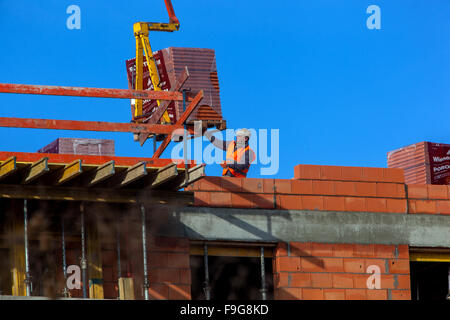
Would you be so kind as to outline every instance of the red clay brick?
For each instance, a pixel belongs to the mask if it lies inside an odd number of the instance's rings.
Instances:
[[[324,199],[324,210],[333,211],[344,211],[345,209],[345,198],[343,197],[333,197],[325,196]]]
[[[376,189],[377,191],[376,196],[379,197],[385,197],[404,198],[405,196],[405,189],[403,184],[389,183],[376,183]]]
[[[377,189],[376,188],[376,183],[368,182],[356,182],[355,185],[356,195],[361,196],[376,196]]]
[[[302,298],[302,289],[300,288],[280,288],[276,290],[275,291],[275,299],[278,300],[301,300]]]
[[[311,286],[317,288],[331,288],[332,286],[332,274],[330,273],[311,273]]]
[[[289,280],[290,274],[286,272],[282,272],[280,273],[274,273],[274,286],[275,288],[282,287],[286,287],[290,285],[289,282]]]
[[[276,193],[280,193],[291,194],[292,192],[292,185],[291,187],[292,180],[282,179],[275,179],[274,181],[275,187],[275,191]]]
[[[379,267],[381,273],[390,273],[388,272],[390,271],[386,270],[386,266],[388,263],[388,259],[365,259],[365,272],[367,272],[367,268],[372,265],[375,265]]]
[[[340,273],[334,273],[336,274],[332,274],[333,288],[352,288],[354,287],[353,280],[353,276],[352,274]]]
[[[390,290],[392,300],[411,300],[411,294],[410,290]]]
[[[356,193],[355,182],[341,181],[335,181],[334,184],[335,195],[344,195],[351,196],[356,195]]]
[[[279,209],[294,210],[299,210],[302,208],[301,203],[301,197],[297,195],[278,195],[276,196],[277,202],[277,206]]]
[[[332,257],[333,255],[332,248],[332,244],[315,243],[311,243],[312,255],[316,257]]]
[[[450,200],[443,200],[439,201],[436,201],[437,207],[437,208],[436,212],[440,214],[450,214]]]
[[[232,204],[232,195],[236,195],[233,193],[234,194],[227,192],[215,192],[210,194],[210,206],[219,207],[230,207]]]
[[[370,276],[370,274],[354,274],[352,275],[353,279],[354,288],[363,289],[367,289],[367,281]]]
[[[363,177],[362,168],[360,167],[342,167],[342,178],[343,180],[356,181],[363,181],[362,178]]]
[[[409,246],[407,245],[397,245],[397,250],[398,256],[395,258],[402,259],[409,259]]]
[[[375,256],[378,258],[395,258],[396,246],[394,245],[387,245],[375,244],[374,246],[375,252]]]
[[[403,259],[390,259],[389,262],[389,272],[392,273],[404,274],[408,274],[410,273],[410,269],[409,260]]]
[[[410,279],[410,275],[397,275],[397,286],[394,288],[399,289],[410,289],[410,285],[411,283]],[[394,284],[395,286],[395,283]]]
[[[323,258],[324,268],[325,271],[330,272],[342,272],[344,271],[343,260],[342,258]]]
[[[263,193],[263,179],[247,178],[243,179],[242,180],[242,192],[259,193]]]
[[[308,273],[291,273],[290,275],[291,279],[290,284],[291,287],[311,287],[311,278],[312,274]]]
[[[367,296],[366,289],[345,289],[346,300],[366,300],[367,298]]]
[[[186,254],[180,253],[168,253],[168,263],[171,268],[189,268],[190,266],[190,258],[189,253],[184,253]]]
[[[354,247],[354,256],[357,257],[367,257],[369,258],[374,257],[374,245],[372,244],[355,244]]]
[[[302,299],[305,300],[323,300],[323,289],[311,289],[303,288],[302,291]]]
[[[300,271],[301,267],[300,262],[300,258],[298,257],[278,257],[280,258],[276,258],[276,270],[277,272],[288,271]]]
[[[333,195],[335,194],[334,189],[334,183],[333,181],[329,181],[313,180],[312,183],[313,193],[319,195]]]
[[[436,202],[435,200],[416,200],[416,212],[418,213],[433,214],[437,213]]]
[[[431,199],[446,199],[448,198],[447,187],[448,186],[442,185],[427,185],[428,190],[428,198]]]
[[[404,173],[404,169],[398,168],[383,168],[383,181],[389,182],[393,182],[404,183],[405,181]]]
[[[336,257],[353,257],[353,252],[354,248],[352,244],[333,244],[333,255]]]
[[[276,208],[276,199],[273,194],[254,194],[253,197],[254,206],[257,208],[264,209],[272,209]]]
[[[324,272],[324,264],[323,259],[312,257],[302,257],[300,258],[301,264],[301,270],[307,272]]]
[[[408,194],[408,198],[417,199],[427,199],[428,197],[428,191],[427,185],[421,185],[411,184],[407,186]]]
[[[302,209],[307,210],[324,210],[324,201],[322,196],[301,196]]]
[[[387,199],[387,211],[393,213],[406,213],[407,208],[406,203],[406,199]]]
[[[224,191],[233,193],[234,192],[241,192],[242,190],[242,183],[244,179],[243,178],[227,177],[222,177],[221,182],[221,187]]]
[[[342,168],[338,166],[322,166],[320,167],[321,175],[321,179],[328,180],[341,180],[342,176]]]
[[[169,288],[167,285],[163,284],[150,284],[149,293],[149,295],[151,299],[160,300],[165,300],[169,299]]]
[[[194,206],[209,206],[210,204],[210,196],[211,192],[206,192],[196,191],[194,194]]]
[[[300,179],[301,175],[300,170],[300,165],[298,165],[294,167],[294,178],[292,179]]]
[[[299,257],[312,256],[311,242],[290,242],[291,256],[294,255]]]
[[[222,191],[222,188],[221,183],[222,177],[208,176],[200,180],[199,181],[200,185],[199,186],[199,190],[208,191]]]
[[[191,298],[191,286],[189,285],[173,284],[169,284],[169,299],[172,300],[190,300]]]
[[[292,193],[295,194],[311,194],[313,193],[312,188],[312,180],[292,180],[291,184],[292,188]]]
[[[345,300],[345,291],[342,289],[324,289],[323,293],[324,295],[324,300]]]
[[[418,200],[408,200],[408,207],[409,205],[408,212],[409,214],[413,214],[417,213],[416,206],[416,201]]]
[[[179,283],[179,270],[174,268],[175,269],[165,268],[151,268],[149,271],[149,278],[151,283],[165,283],[163,282]]]
[[[274,253],[275,257],[279,257],[288,256],[287,247],[287,243],[283,242],[279,242],[276,247],[274,251]]]
[[[152,252],[148,254],[148,260],[152,266],[152,267],[156,267],[165,268],[169,266],[168,253],[160,252]]]
[[[365,269],[365,263],[364,259],[350,258],[344,258],[343,262],[344,266],[344,271],[350,273],[365,273],[364,267]]]
[[[190,285],[192,283],[191,278],[191,269],[189,268],[185,268],[187,269],[179,269],[179,273],[180,281],[181,284],[188,284]]]
[[[348,211],[362,212],[367,211],[366,199],[365,198],[353,197],[345,197],[345,210]]]
[[[320,174],[321,174],[320,170],[320,166],[316,165],[299,165],[299,176],[295,178],[298,179],[320,179]]]
[[[385,198],[366,198],[367,207],[367,211],[372,212],[387,212],[387,202]]]
[[[253,196],[252,194],[240,193],[232,193],[230,202],[232,205],[232,207],[241,208],[252,208],[255,206],[253,200]],[[212,198],[214,197],[213,195]]]
[[[363,177],[364,181],[384,181],[384,175],[383,168],[363,167],[362,169],[363,173]]]
[[[387,290],[383,289],[367,289],[366,293],[367,295],[367,300],[387,300],[388,296],[387,294]]]
[[[274,193],[274,188],[275,184],[274,183],[274,179],[263,179],[263,192],[266,193]]]

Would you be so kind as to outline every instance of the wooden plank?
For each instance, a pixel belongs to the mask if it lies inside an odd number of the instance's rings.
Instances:
[[[128,132],[139,133],[162,134],[171,134],[176,129],[182,128],[182,125],[143,124],[145,123],[117,123],[111,122],[89,121],[64,120],[48,119],[12,118],[14,117],[0,117],[0,127],[23,128],[43,129],[66,130],[89,131],[112,132]]]
[[[163,191],[146,189],[142,190],[128,189],[94,188],[70,187],[20,185],[0,184],[0,198],[17,199],[56,200],[54,201],[79,201],[109,203],[127,203],[134,204],[138,203],[159,204],[172,204],[181,206],[192,205],[194,200],[192,192],[179,192]]]
[[[154,188],[160,185],[173,179],[178,176],[178,171],[175,163],[172,163],[158,170],[154,175],[154,179],[151,184],[151,187]]]
[[[128,278],[122,277],[118,279],[119,295],[120,300],[135,300],[134,287],[134,285],[133,278]]]
[[[44,157],[39,160],[31,165],[27,171],[24,177],[23,182],[25,184],[29,183],[38,178],[44,174],[49,171],[48,164],[48,157]]]
[[[114,161],[116,166],[132,166],[141,161],[147,161],[147,169],[160,169],[173,161],[170,159],[156,159],[141,157],[127,157],[109,156],[87,155],[59,154],[52,154],[16,152],[6,151],[0,151],[0,161],[3,161],[9,157],[16,156],[17,158],[16,162],[25,164],[30,163],[30,164],[39,160],[44,156],[48,158],[48,163],[50,164],[65,165],[79,159],[83,161],[83,165],[102,165],[106,162],[110,161]],[[189,167],[192,167],[197,163],[193,160],[189,160]],[[181,169],[184,169],[184,164],[182,162],[176,166]]]
[[[112,160],[92,170],[92,171],[85,179],[85,184],[86,184],[90,187],[91,187],[111,177],[115,174],[115,162]]]
[[[426,252],[411,252],[410,255],[410,261],[429,262],[450,262],[450,253],[427,252]]]
[[[55,183],[56,185],[60,185],[69,181],[76,177],[82,173],[82,168],[81,163],[83,162],[79,159],[78,159],[67,165],[63,168],[60,169],[56,175]]]
[[[223,246],[218,246],[208,245],[208,256],[221,256],[244,257],[255,257],[259,258],[261,254],[261,251],[260,247],[245,247],[227,246],[229,247]],[[204,246],[200,245],[190,244],[190,255],[204,255]],[[267,259],[273,257],[273,249],[265,247],[264,254]]]
[[[182,101],[182,94],[178,92],[166,91],[140,90],[119,89],[99,88],[78,87],[56,86],[33,85],[0,83],[0,93],[32,94],[39,95],[73,96],[82,97],[111,98],[130,99],[161,100]]]
[[[147,175],[146,162],[140,162],[118,174],[110,181],[110,185],[117,188],[123,187],[133,182],[146,176]]]
[[[16,160],[16,156],[12,156],[1,163],[0,168],[0,179],[6,178],[8,176],[17,170]]]

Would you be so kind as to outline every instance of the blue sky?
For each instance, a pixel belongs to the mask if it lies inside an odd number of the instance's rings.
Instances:
[[[216,50],[223,114],[230,128],[280,129],[280,169],[276,178],[292,178],[294,165],[306,164],[386,167],[386,152],[406,145],[422,141],[450,143],[449,127],[450,111],[450,2],[446,0],[383,1],[319,0],[309,1],[173,0],[175,11],[181,23],[180,31],[173,33],[153,33],[150,40],[154,50],[175,46],[212,48]],[[133,23],[139,21],[168,21],[163,0],[141,1],[88,0],[76,1],[50,0],[0,0],[0,82],[114,88],[127,88],[124,61],[134,55]],[[129,122],[129,100],[39,96],[0,94],[0,116]],[[116,139],[116,155],[123,156],[149,157],[153,151],[151,142],[142,147],[132,141],[132,134],[36,130],[0,128],[0,150],[33,152],[59,137],[84,137]],[[81,30],[66,29],[66,9],[71,3],[81,7]],[[381,30],[368,30],[366,8],[373,3],[381,8]],[[207,167],[207,175],[221,174],[218,164]],[[259,165],[249,171],[249,177],[260,177]],[[162,157],[170,157],[169,150]]]

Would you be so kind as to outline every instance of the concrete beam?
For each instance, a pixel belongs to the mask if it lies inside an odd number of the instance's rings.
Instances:
[[[351,212],[334,212],[282,210],[236,209],[193,207],[175,208],[169,220],[179,236],[184,236],[194,240],[214,240],[264,242],[285,242],[294,241],[305,242],[309,241],[327,243],[392,244],[406,244],[419,247],[450,247],[450,216],[435,215]]]

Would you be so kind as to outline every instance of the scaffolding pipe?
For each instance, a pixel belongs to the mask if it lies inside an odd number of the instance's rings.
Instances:
[[[267,292],[265,278],[265,270],[264,251],[264,247],[261,247],[260,263],[261,265],[261,292],[262,300],[267,300]]]
[[[149,300],[149,291],[148,293],[149,285],[148,281],[147,262],[147,254],[146,233],[146,214],[145,207],[142,203],[140,209],[141,209],[142,225],[142,240],[143,258],[144,278],[144,285],[143,283],[144,291],[144,298],[145,300]]]
[[[63,272],[64,282],[63,295],[64,297],[68,297],[67,282],[67,271],[66,258],[65,239],[65,234],[64,219],[61,215],[61,221],[62,239],[61,237],[62,245],[62,262]]]
[[[85,237],[85,211],[84,204],[80,204],[81,218],[81,243],[82,247],[81,254],[81,266],[82,272],[83,292],[83,298],[87,298],[87,262],[86,258]]]
[[[121,277],[122,272],[121,269],[121,257],[120,238],[120,231],[119,216],[117,216],[116,227],[116,232],[117,252],[117,274],[118,286],[119,284],[119,280]],[[117,299],[120,299],[120,291],[119,289]]]
[[[28,232],[28,206],[27,199],[24,199],[24,205],[23,209],[24,215],[24,238],[25,260],[25,280],[24,280],[26,287],[26,296],[31,296],[32,287],[31,286],[31,280],[29,264],[29,253]]]
[[[204,264],[205,274],[204,289],[206,300],[210,300],[211,299],[210,294],[209,274],[208,261],[208,245],[206,244],[204,244]]]

